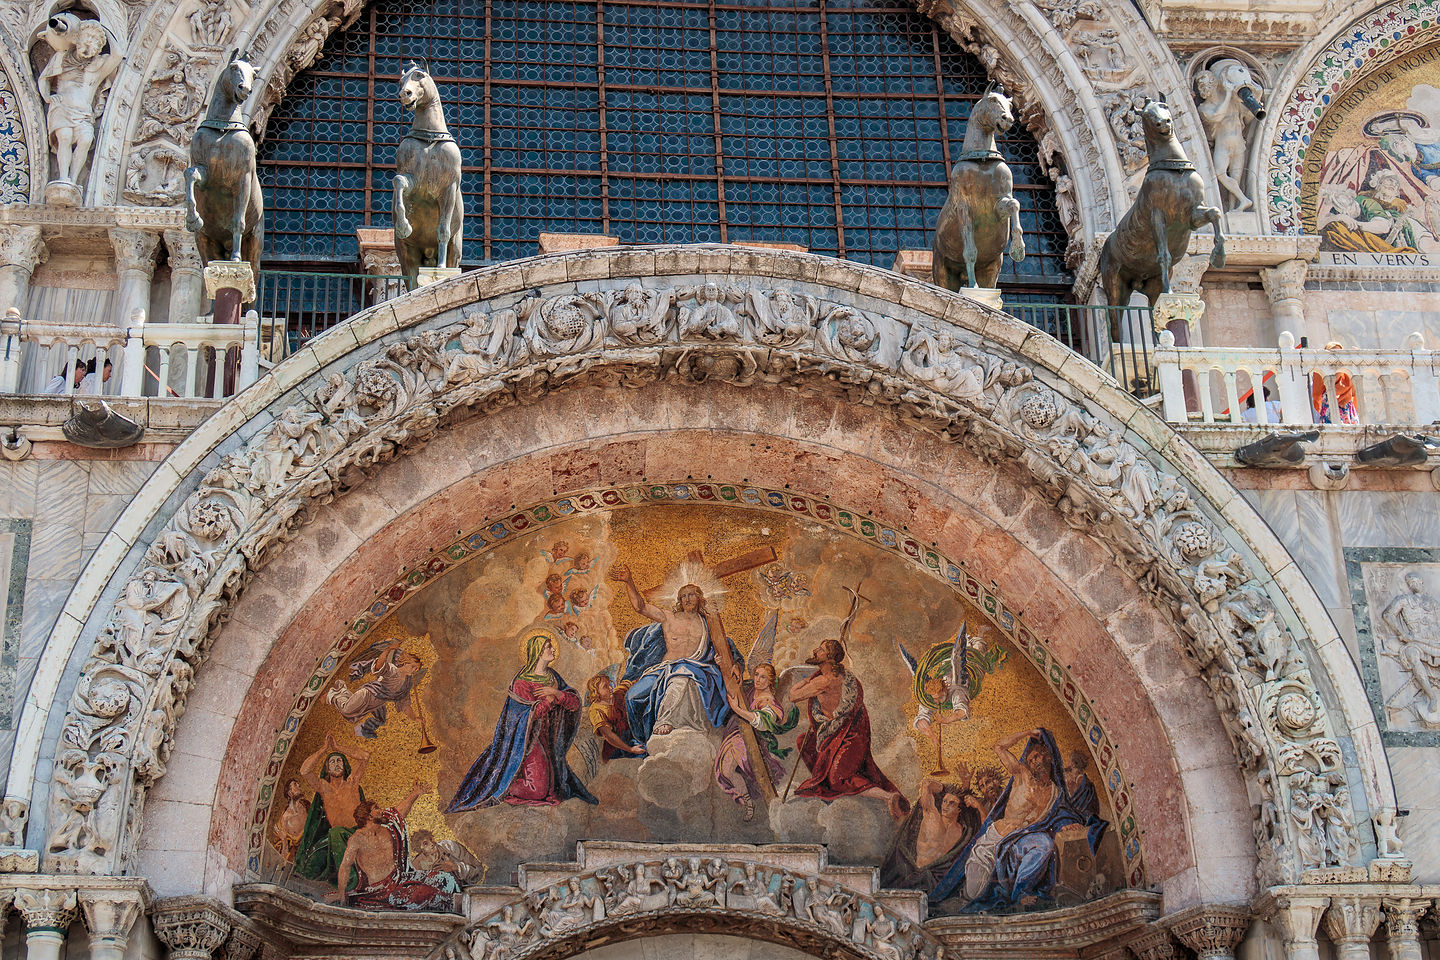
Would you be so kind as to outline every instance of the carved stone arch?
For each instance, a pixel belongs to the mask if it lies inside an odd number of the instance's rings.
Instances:
[[[1363,839],[1356,821],[1394,800],[1391,780],[1360,679],[1318,597],[1265,524],[1223,477],[1167,426],[1082,358],[1014,318],[888,271],[813,256],[700,246],[563,255],[490,267],[367,311],[284,363],[182,442],[119,519],[68,597],[20,720],[19,743],[34,747],[13,760],[7,794],[29,796],[43,745],[56,759],[54,779],[34,792],[48,861],[59,870],[111,873],[130,861],[145,795],[165,772],[175,727],[209,643],[249,580],[320,507],[346,494],[381,463],[402,457],[454,418],[534,401],[565,385],[718,382],[822,390],[864,406],[879,405],[988,461],[1013,464],[1039,496],[1115,554],[1117,566],[1148,592],[1225,705],[1218,713],[1235,743],[1258,814],[1256,856],[1264,880],[1293,879],[1306,866],[1360,862]],[[1286,812],[1291,778],[1332,785],[1334,853],[1302,854]],[[753,305],[779,290],[812,319],[799,325]],[[324,426],[325,405],[348,388],[353,418]],[[63,724],[55,702],[78,679]],[[633,289],[630,308],[616,306]]]
[[[1300,188],[1303,160],[1313,134],[1328,106],[1346,94],[1356,83],[1397,59],[1440,38],[1440,2],[1395,0],[1375,5],[1372,0],[1360,0],[1332,21],[1332,26],[1298,50],[1276,82],[1272,98],[1277,107],[1268,114],[1258,138],[1263,145],[1264,172],[1259,184],[1264,190],[1266,214],[1262,228],[1277,235],[1302,233]]]

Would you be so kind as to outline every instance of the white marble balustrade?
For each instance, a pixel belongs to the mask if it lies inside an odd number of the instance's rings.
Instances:
[[[223,398],[255,382],[259,375],[258,320],[252,311],[238,326],[204,322],[147,324],[143,311],[136,310],[126,328],[91,322],[41,324],[23,319],[13,309],[0,325],[0,393],[35,395],[46,393],[46,387],[57,374],[64,374],[65,396],[75,393],[75,371],[94,358],[101,367],[107,358],[114,364],[110,380],[102,386],[102,395],[129,397],[158,396],[188,398]],[[227,351],[238,353],[238,368],[227,384],[224,370]]]
[[[1236,424],[1305,427],[1315,422],[1312,404],[1313,383],[1322,382],[1327,396],[1330,423],[1387,424],[1429,424],[1440,419],[1440,360],[1418,334],[1412,334],[1405,348],[1388,350],[1297,349],[1290,333],[1281,333],[1277,349],[1251,348],[1175,347],[1172,334],[1165,332],[1155,353],[1164,417],[1170,423]],[[1338,414],[1337,386],[1348,376],[1355,389],[1357,414],[1353,420]],[[1184,372],[1192,371],[1196,379],[1198,408],[1187,408],[1184,386]],[[1255,403],[1247,418],[1246,394],[1253,390]],[[1261,382],[1268,391],[1269,405],[1262,399]]]

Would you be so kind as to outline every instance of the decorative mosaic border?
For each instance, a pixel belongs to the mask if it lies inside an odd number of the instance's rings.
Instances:
[[[1379,66],[1434,39],[1440,23],[1440,0],[1397,0],[1362,17],[1331,41],[1314,61],[1291,94],[1277,125],[1270,156],[1268,185],[1272,228],[1279,234],[1297,234],[1301,232],[1300,192],[1303,163],[1313,134],[1329,104],[1344,94],[1350,86]]]
[[[256,808],[252,817],[246,870],[259,878],[271,801],[292,745],[307,714],[351,650],[385,618],[430,583],[504,542],[575,516],[641,504],[712,503],[788,514],[855,536],[922,567],[927,573],[961,591],[1041,672],[1088,742],[1112,800],[1128,886],[1141,890],[1147,885],[1133,800],[1134,788],[1120,767],[1114,741],[1099,720],[1095,708],[1072,679],[1067,667],[1051,654],[1047,640],[1034,634],[995,592],[940,553],[858,511],[790,491],[712,482],[647,483],[585,491],[555,498],[495,521],[453,542],[416,570],[403,569],[325,656],[296,701],[281,730],[261,782]]]
[[[6,600],[3,630],[0,634],[0,730],[12,730],[17,693],[17,676],[23,616],[23,604],[33,524],[32,520],[16,519],[0,519],[0,533],[9,533],[13,536],[8,581],[5,585]]]
[[[21,112],[15,91],[5,70],[0,67],[0,203],[23,203],[29,201],[30,185],[29,158]]]
[[[1359,668],[1363,684],[1377,722],[1383,745],[1396,747],[1417,746],[1431,747],[1440,746],[1440,731],[1391,730],[1388,725],[1389,718],[1380,681],[1378,654],[1362,570],[1364,563],[1384,563],[1401,564],[1440,563],[1440,548],[1370,547],[1366,548],[1345,548],[1343,552],[1346,572],[1360,653]]]

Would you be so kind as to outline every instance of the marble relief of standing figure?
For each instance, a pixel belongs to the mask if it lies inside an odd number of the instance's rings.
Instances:
[[[47,106],[46,115],[49,142],[56,161],[56,180],[76,185],[87,160],[94,138],[97,103],[103,90],[124,58],[118,42],[102,24],[93,20],[83,20],[74,13],[66,11],[53,16],[40,36],[54,51],[37,79],[38,92]]]

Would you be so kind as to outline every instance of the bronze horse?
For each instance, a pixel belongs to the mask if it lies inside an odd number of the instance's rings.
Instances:
[[[420,267],[457,267],[461,260],[464,205],[460,184],[461,153],[453,137],[449,134],[435,83],[427,71],[414,62],[407,64],[400,79],[398,100],[415,114],[411,127],[397,148],[393,209],[395,248],[401,267],[411,289],[415,288]]]
[[[241,111],[253,88],[254,68],[236,51],[222,71],[204,119],[200,123],[190,143],[191,166],[186,171],[187,228],[195,233],[202,264],[217,260],[241,260],[248,261],[257,279],[263,235],[263,197],[256,164],[256,146]]]
[[[1022,261],[1025,255],[1018,202],[1013,196],[1013,174],[996,147],[995,133],[1008,131],[1014,124],[1011,101],[998,84],[991,84],[971,111],[961,152],[952,168],[947,199],[937,225],[932,258],[933,283],[951,290],[959,290],[962,286],[994,288],[998,279],[1003,254],[1008,252],[1013,261]]]
[[[1208,223],[1214,227],[1215,243],[1210,256],[1211,267],[1222,268],[1226,260],[1219,208],[1204,205],[1205,185],[1174,133],[1171,113],[1166,103],[1147,99],[1141,111],[1149,162],[1149,166],[1134,202],[1102,247],[1099,262],[1101,283],[1107,302],[1115,307],[1127,305],[1134,290],[1143,294],[1153,307],[1159,295],[1170,292],[1170,274],[1175,261],[1186,254],[1192,230]],[[1118,326],[1118,314],[1112,318],[1112,327]],[[1112,339],[1118,339],[1118,332],[1112,328]]]

